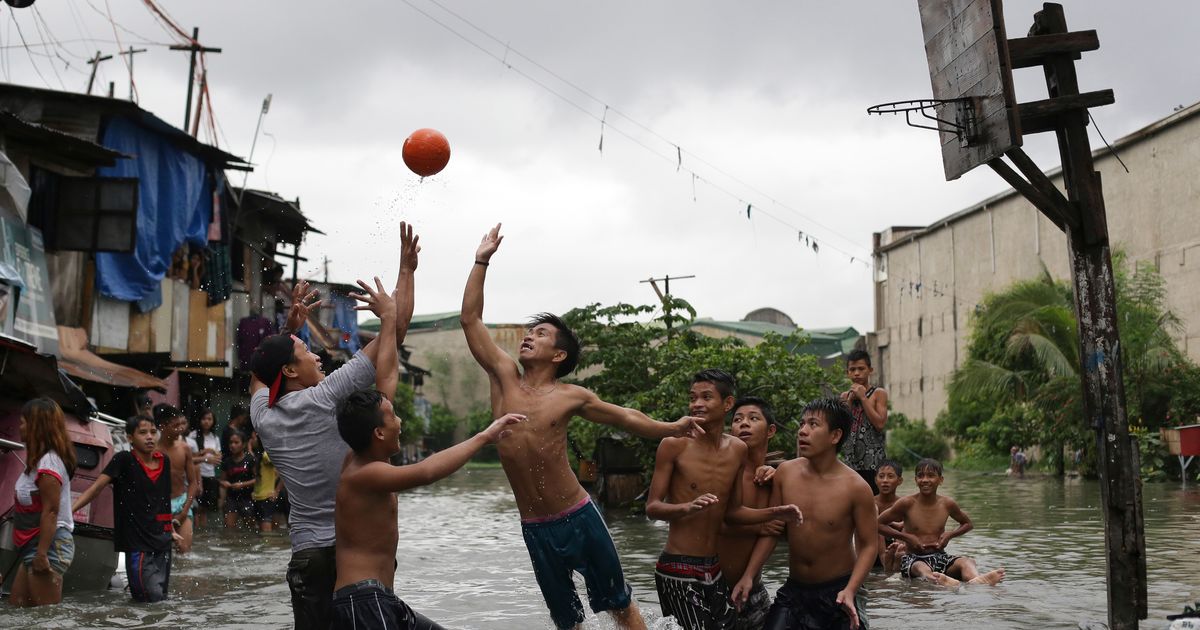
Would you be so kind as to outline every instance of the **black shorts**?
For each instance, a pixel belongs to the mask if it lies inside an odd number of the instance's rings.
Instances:
[[[225,514],[233,513],[237,514],[239,518],[254,519],[255,515],[255,506],[250,493],[242,494],[227,493],[225,508]]]
[[[218,477],[201,477],[201,493],[196,499],[196,503],[199,508],[206,510],[214,510],[218,507],[220,488]]]
[[[414,611],[379,581],[374,579],[367,579],[339,589],[333,594],[333,630],[442,630],[441,626]]]
[[[655,580],[663,617],[674,617],[677,624],[685,630],[725,630],[733,627],[738,612],[730,603],[729,591],[716,557],[700,557],[662,553],[655,567]]]
[[[333,588],[336,583],[336,548],[332,546],[311,548],[294,551],[288,565],[286,577],[290,591],[294,621],[294,629],[299,630],[330,630],[332,618],[332,602]]]
[[[804,584],[789,578],[785,584],[777,593],[776,599],[769,612],[763,630],[840,630],[850,628],[850,617],[836,602],[838,593],[848,585],[850,575],[818,584]],[[864,590],[860,587],[854,598],[860,630],[868,630],[868,621],[865,610],[866,599]]]
[[[261,523],[272,522],[277,506],[278,499],[264,499],[262,500],[254,500],[253,502],[256,520]]]

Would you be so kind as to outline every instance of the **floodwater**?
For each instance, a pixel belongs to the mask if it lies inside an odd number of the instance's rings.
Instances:
[[[1005,566],[1008,578],[998,587],[965,587],[955,592],[874,574],[868,579],[870,620],[873,628],[1073,628],[1105,621],[1104,565],[1098,487],[1095,482],[1035,478],[1019,479],[948,471],[943,492],[955,498],[975,522],[975,530],[951,543],[951,552],[974,556],[982,569]],[[449,628],[520,629],[551,628],[522,540],[515,506],[501,470],[463,470],[436,486],[409,492],[400,496],[400,537],[396,590],[411,606]],[[0,627],[57,628],[249,628],[290,627],[289,596],[283,577],[289,552],[285,535],[227,534],[214,530],[202,532],[190,557],[177,559],[171,580],[171,601],[135,606],[121,590],[68,595],[61,606],[30,610],[0,609]],[[1150,619],[1142,627],[1166,628],[1166,618],[1200,597],[1200,487],[1153,483],[1144,488],[1147,539]],[[654,629],[674,628],[658,611],[652,567],[666,536],[666,527],[640,516],[612,511],[606,516],[636,598]],[[777,553],[765,576],[772,593],[786,577],[785,556]],[[589,615],[587,629],[613,627],[609,620]],[[915,490],[909,479],[900,492]]]

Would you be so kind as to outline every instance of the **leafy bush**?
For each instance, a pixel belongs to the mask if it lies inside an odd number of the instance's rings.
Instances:
[[[889,457],[895,459],[907,467],[913,466],[920,458],[931,458],[944,462],[949,453],[949,446],[946,440],[933,429],[927,426],[923,422],[910,420],[903,413],[893,412],[889,414],[887,425],[887,453]]]

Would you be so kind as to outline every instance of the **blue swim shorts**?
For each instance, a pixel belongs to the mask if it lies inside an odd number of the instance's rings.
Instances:
[[[522,520],[522,530],[538,583],[556,626],[561,629],[570,628],[584,621],[585,615],[572,578],[572,572],[579,572],[584,578],[590,606],[593,612],[625,609],[630,605],[632,589],[625,579],[613,541],[599,510],[588,498],[570,509],[548,518]]]

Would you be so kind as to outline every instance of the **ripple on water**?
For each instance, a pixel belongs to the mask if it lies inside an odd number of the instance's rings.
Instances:
[[[1023,480],[948,472],[944,492],[956,498],[976,523],[974,531],[952,542],[952,553],[973,556],[983,570],[1005,566],[1008,578],[997,587],[966,587],[953,591],[876,574],[868,579],[870,619],[877,628],[1068,628],[1105,619],[1103,538],[1095,483],[1031,478]],[[516,508],[500,470],[460,472],[439,485],[402,494],[396,590],[411,606],[450,628],[533,630],[552,627],[523,544]],[[285,535],[229,535],[209,530],[198,535],[195,554],[178,560],[172,572],[172,600],[156,605],[132,605],[121,591],[68,595],[60,606],[29,610],[0,609],[0,627],[41,628],[153,627],[282,628],[291,626],[289,595],[283,577],[290,552]],[[1200,491],[1158,484],[1145,486],[1150,588],[1150,627],[1200,597],[1200,576],[1194,568],[1200,545],[1195,529],[1200,522]],[[665,539],[667,527],[619,509],[605,515],[639,605],[654,630],[669,630],[677,627],[659,614],[652,569]],[[773,592],[786,578],[785,555],[777,553],[764,578]],[[590,615],[586,629],[613,628],[609,618]],[[911,480],[900,491],[912,491]]]

